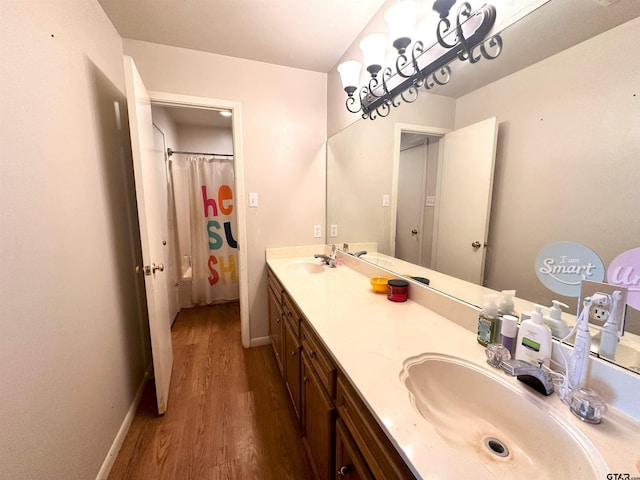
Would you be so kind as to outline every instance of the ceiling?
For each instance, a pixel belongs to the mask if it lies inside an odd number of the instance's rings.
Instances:
[[[380,6],[392,0],[98,0],[104,10],[122,37],[191,49],[325,73],[330,72],[359,36],[372,31],[385,31]],[[452,79],[447,85],[438,87],[436,94],[456,98],[590,38],[640,15],[640,0],[551,0],[528,16],[503,31],[504,48],[499,58],[492,61],[482,61],[472,65],[468,62],[454,62]],[[171,112],[178,123],[215,126],[219,128],[230,128],[230,120],[223,121],[217,112],[203,110],[202,115],[184,118],[180,111]],[[512,2],[518,0],[492,0],[497,6],[502,1]]]
[[[384,2],[384,0],[98,0],[100,4],[122,37],[202,51],[325,73],[329,72]]]

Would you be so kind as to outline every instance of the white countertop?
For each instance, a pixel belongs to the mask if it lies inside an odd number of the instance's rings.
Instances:
[[[368,404],[372,412],[418,477],[427,479],[468,478],[471,472],[476,479],[507,478],[490,471],[489,465],[450,446],[411,405],[408,392],[399,378],[405,359],[427,352],[447,354],[473,362],[493,375],[506,377],[503,373],[486,365],[483,347],[477,343],[473,333],[414,301],[395,303],[372,291],[369,281],[372,266],[362,267],[365,275],[350,267],[326,268],[323,273],[311,275],[297,273],[287,268],[292,262],[317,262],[308,248],[267,250],[267,262],[334,357],[341,370],[346,374]],[[609,411],[601,425],[586,424],[574,417],[556,395],[544,397],[508,376],[527,398],[541,399],[595,445],[612,473],[629,473],[631,477],[640,476],[636,463],[640,461],[640,424],[614,410]],[[456,302],[443,296],[442,301]],[[322,247],[315,246],[315,251],[322,251]]]

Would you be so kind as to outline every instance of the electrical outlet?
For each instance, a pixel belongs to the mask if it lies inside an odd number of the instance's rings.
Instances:
[[[321,231],[322,233],[321,225],[314,225],[313,232],[314,238],[320,238],[322,234]]]
[[[250,208],[254,208],[258,207],[259,202],[258,201],[258,194],[253,192],[251,193],[249,193],[249,206]]]
[[[388,194],[384,194],[382,198],[382,206],[384,207],[388,207],[390,204],[390,197]]]
[[[611,307],[612,307],[609,295],[601,292],[597,292],[591,296],[592,302],[590,308],[589,314],[591,319],[596,321],[602,323],[606,322],[611,312]]]
[[[615,321],[618,328],[618,335],[622,336],[624,332],[627,296],[627,289],[621,286],[586,280],[582,280],[577,314],[581,312],[584,299],[588,297],[592,297],[592,304],[589,313],[589,322],[594,325],[601,327],[609,320],[613,306],[611,301],[613,297],[614,292],[620,292],[620,298],[618,303],[618,307],[615,313],[616,317],[610,321]]]
[[[338,235],[338,228],[337,224],[331,224],[330,227],[330,237],[337,237]]]

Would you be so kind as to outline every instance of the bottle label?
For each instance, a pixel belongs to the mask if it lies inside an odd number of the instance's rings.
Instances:
[[[491,340],[491,322],[481,317],[478,322],[478,331],[477,338],[479,343],[485,346],[489,344]]]
[[[524,337],[523,337],[521,342],[524,347],[535,352],[539,352],[540,350],[540,343],[534,341],[534,340]]]

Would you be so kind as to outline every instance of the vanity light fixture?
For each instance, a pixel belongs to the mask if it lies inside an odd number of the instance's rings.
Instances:
[[[494,59],[500,55],[502,48],[502,40],[499,34],[485,38],[493,26],[496,18],[496,10],[494,6],[486,4],[473,12],[468,2],[460,4],[454,26],[448,18],[449,12],[457,0],[436,0],[432,8],[441,16],[435,32],[436,40],[429,45],[420,40],[413,40],[418,10],[417,0],[399,0],[386,11],[384,17],[389,29],[392,45],[398,51],[394,67],[384,66],[384,60],[389,43],[384,34],[374,33],[363,38],[359,45],[363,53],[364,66],[370,75],[367,85],[361,87],[357,93],[362,64],[354,60],[347,61],[337,67],[343,87],[347,94],[346,107],[352,113],[362,112],[362,117],[372,119],[388,116],[392,107],[398,107],[402,101],[411,103],[417,100],[420,86],[428,90],[437,85],[446,85],[451,77],[450,63],[457,58],[472,63],[478,62],[481,58]]]
[[[232,112],[224,110],[220,110],[222,111],[219,111],[219,114],[224,117],[230,117],[232,116]]]

